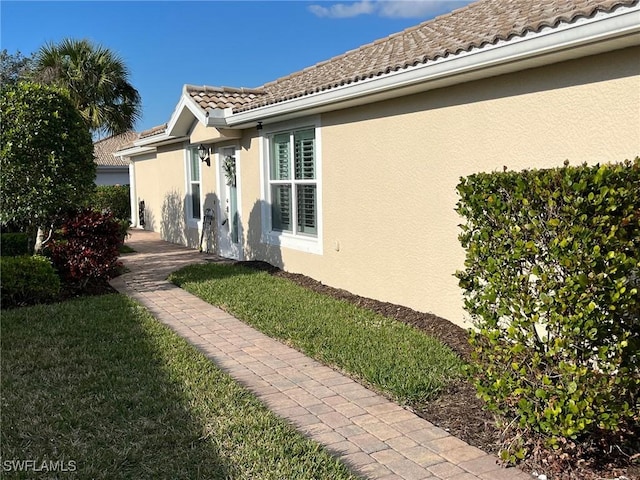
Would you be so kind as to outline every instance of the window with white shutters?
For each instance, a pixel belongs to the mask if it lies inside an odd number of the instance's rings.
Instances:
[[[201,204],[200,181],[200,162],[197,148],[189,148],[188,155],[188,165],[187,169],[188,179],[188,190],[189,204],[188,202],[189,216],[191,219],[198,220],[201,218]]]
[[[311,128],[294,131],[277,133],[270,137],[269,182],[271,213],[271,230],[278,232],[283,232],[296,236],[317,236],[318,232],[317,221],[318,214],[317,195],[317,180],[316,171],[317,167],[315,130]]]

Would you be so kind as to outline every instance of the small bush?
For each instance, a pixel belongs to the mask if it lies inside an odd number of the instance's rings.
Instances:
[[[3,256],[16,256],[31,254],[32,246],[26,233],[2,233],[0,236],[1,247],[0,245],[0,254]]]
[[[476,365],[472,368],[479,393],[490,408],[513,420],[520,433],[534,432],[542,435],[548,447],[556,448],[590,438],[612,438],[638,430],[640,406],[640,208],[640,159],[615,165],[589,166],[473,175],[462,180],[458,187],[461,198],[457,210],[466,220],[460,239],[467,252],[464,271],[457,274],[465,294],[465,305],[478,327],[472,334]],[[503,458],[512,462],[525,455],[525,442],[517,441],[503,452]]]
[[[97,186],[95,192],[89,201],[87,206],[102,212],[111,212],[116,219],[123,220],[129,220],[131,215],[129,189],[129,185],[104,185],[102,186]]]
[[[90,209],[84,209],[68,218],[63,224],[56,237],[49,247],[52,262],[65,282],[83,287],[91,281],[100,281],[107,280],[117,274],[118,268],[119,247],[122,243],[121,234],[121,226],[111,213],[103,213]]]
[[[55,299],[60,292],[60,281],[48,259],[41,256],[26,256],[0,257],[1,293],[2,307],[5,308],[29,304],[43,303]]]

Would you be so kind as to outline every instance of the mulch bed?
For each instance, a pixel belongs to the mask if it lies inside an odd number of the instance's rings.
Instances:
[[[417,414],[460,439],[489,453],[497,454],[503,444],[502,431],[498,428],[494,415],[485,410],[483,401],[477,398],[475,387],[465,378],[450,384],[435,400],[422,404],[411,406]],[[304,275],[289,273],[264,262],[256,261],[236,262],[247,267],[268,272],[272,275],[284,278],[309,289],[359,306],[408,324],[428,334],[446,344],[467,362],[471,360],[471,348],[466,330],[444,319],[431,314],[418,312],[409,308],[358,296],[343,290],[327,286]],[[558,458],[541,448],[521,468],[527,471],[547,474],[549,479],[584,480],[626,479],[640,480],[640,444],[634,450],[636,454],[631,457],[621,452],[605,452],[592,445],[582,448],[577,448],[570,457]]]

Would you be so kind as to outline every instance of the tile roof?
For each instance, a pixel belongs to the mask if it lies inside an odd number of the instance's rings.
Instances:
[[[240,108],[246,105],[250,104],[265,93],[263,89],[252,89],[242,88],[201,86],[186,85],[185,90],[203,110],[212,109]]]
[[[152,127],[152,128],[142,131],[139,135],[139,139],[145,138],[159,134],[165,132],[167,128],[167,123],[164,123],[164,124]]]
[[[129,131],[122,134],[108,137],[95,142],[94,144],[95,162],[97,166],[128,166],[129,162],[113,156],[114,152],[121,150],[124,145],[129,144],[138,138],[138,134],[133,131]]]
[[[520,37],[530,32],[536,33],[547,27],[552,29],[563,23],[572,23],[581,18],[590,18],[601,12],[609,13],[622,6],[635,6],[640,0],[480,0],[468,5],[405,30],[273,81],[255,89],[186,85],[184,89],[203,110],[231,108],[236,113],[254,109],[317,93],[427,63],[434,60]],[[140,139],[166,132],[167,124],[140,133]]]
[[[638,0],[482,0],[395,34],[266,84],[262,88],[265,92],[250,103],[234,108],[235,113],[308,95],[426,63],[433,60],[524,35],[530,32],[538,32],[545,27],[555,27],[562,23],[571,23],[580,18],[589,18],[600,12],[610,12],[621,6],[631,6],[637,4]]]

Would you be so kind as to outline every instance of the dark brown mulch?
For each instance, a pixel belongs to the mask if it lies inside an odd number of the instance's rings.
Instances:
[[[502,444],[502,433],[496,424],[495,416],[484,409],[484,403],[476,395],[475,387],[465,378],[453,382],[434,400],[418,405],[411,405],[415,412],[427,420],[468,443],[490,453],[497,454]],[[303,275],[289,273],[264,262],[254,261],[236,262],[253,269],[267,271],[272,275],[288,279],[297,284],[318,292],[352,303],[413,326],[446,344],[467,362],[471,360],[471,348],[466,330],[444,319],[431,314],[418,312],[409,308],[358,296],[343,290],[330,287]],[[522,468],[540,473],[554,474],[548,478],[574,480],[598,480],[613,479],[623,475],[630,480],[640,480],[640,466],[637,458],[635,462],[622,455],[616,456],[593,449],[586,448],[581,450],[577,449],[571,462],[545,455],[544,449],[540,449]],[[609,461],[599,462],[603,457]],[[584,458],[579,458],[581,452]]]

